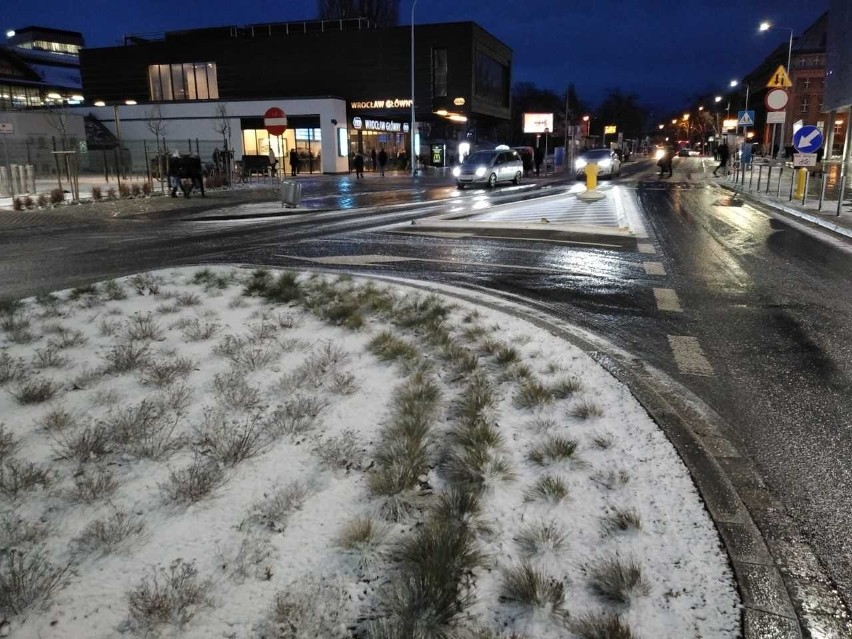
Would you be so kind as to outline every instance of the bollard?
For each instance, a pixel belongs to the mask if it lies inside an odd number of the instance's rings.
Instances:
[[[803,198],[805,193],[807,176],[808,172],[806,168],[800,168],[796,173],[796,178],[795,199],[798,200]]]
[[[840,189],[838,195],[838,202],[836,212],[836,216],[840,216],[843,199],[845,189],[846,179],[846,175],[842,175],[840,183]]]
[[[301,183],[292,181],[284,181],[281,183],[280,192],[282,205],[282,209],[285,205],[289,208],[298,207],[300,203],[302,187]]]
[[[795,183],[796,179],[796,173],[795,169],[794,169],[791,174],[791,180],[789,197],[788,201],[792,201],[794,196]]]
[[[754,173],[753,169],[753,165],[752,168],[749,174],[749,182],[748,187],[751,192],[752,189],[752,185]]]
[[[826,175],[823,173],[821,177],[821,184],[818,205],[817,211],[821,211],[825,195],[826,188],[827,182]]]
[[[587,190],[595,190],[597,185],[597,179],[598,167],[596,163],[591,163],[586,166],[586,186]]]
[[[772,173],[772,166],[771,164],[768,168],[768,173],[767,178],[766,195],[767,193],[768,195],[770,186]]]
[[[801,170],[805,171],[804,172],[804,185],[802,197],[802,201],[801,202],[804,207],[806,203],[807,194],[810,172],[806,168]]]
[[[783,167],[780,167],[779,170],[778,181],[778,185],[776,193],[776,197],[780,198],[781,189],[783,176]]]

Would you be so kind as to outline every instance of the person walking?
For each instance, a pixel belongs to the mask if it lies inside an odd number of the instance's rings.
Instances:
[[[356,174],[356,178],[359,179],[363,178],[364,170],[364,166],[365,162],[364,157],[361,153],[357,153],[354,160],[354,166]]]
[[[385,176],[385,168],[387,164],[388,159],[388,155],[384,148],[381,148],[380,152],[379,152],[377,157],[380,173],[381,176]]]
[[[540,147],[536,147],[534,151],[534,157],[535,175],[538,176],[540,175],[540,168],[543,162],[544,158],[544,150]]]
[[[274,149],[270,146],[268,155],[269,161],[270,175],[274,178],[277,174],[277,165],[278,161],[275,154]]]
[[[727,167],[730,153],[729,151],[729,147],[726,141],[723,141],[721,145],[717,148],[720,163],[713,172],[714,177],[718,177],[717,172],[722,168],[726,177],[728,173]]]
[[[296,176],[298,172],[298,168],[299,160],[298,154],[295,148],[292,148],[289,153],[289,162],[291,170],[291,176]]]

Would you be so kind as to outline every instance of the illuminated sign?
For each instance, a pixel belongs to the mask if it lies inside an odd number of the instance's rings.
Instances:
[[[617,130],[617,126],[615,125],[605,125],[604,130],[604,134],[615,134]]]
[[[389,132],[407,132],[410,125],[396,122],[357,117],[352,118],[352,128],[359,130]]]
[[[458,97],[453,100],[453,104],[457,106],[462,106],[466,103],[465,98],[461,97]]]
[[[391,98],[384,100],[357,101],[349,103],[352,109],[385,109],[408,108],[412,106],[412,99]]]
[[[725,119],[723,122],[723,128],[726,129],[736,129],[738,125],[738,120],[734,118],[730,119]]]
[[[553,130],[553,113],[523,113],[523,133],[542,133]]]

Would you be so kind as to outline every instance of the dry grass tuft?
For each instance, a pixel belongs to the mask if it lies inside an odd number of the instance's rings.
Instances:
[[[542,500],[557,503],[568,497],[568,490],[567,485],[564,479],[556,475],[544,475],[537,480],[526,493],[525,498],[528,501]]]
[[[261,453],[268,447],[269,441],[261,420],[261,414],[253,414],[238,420],[230,418],[225,412],[206,410],[204,416],[204,423],[197,433],[196,447],[213,459],[227,466],[232,466]]]
[[[312,482],[293,481],[278,489],[268,494],[264,494],[264,498],[253,505],[251,519],[267,528],[276,532],[283,532],[286,528],[290,516],[295,512],[301,509],[309,497],[317,489]]]
[[[548,465],[571,460],[576,461],[576,453],[578,445],[578,441],[559,436],[548,437],[546,441],[538,444],[529,452],[528,459],[534,463],[540,465]]]
[[[56,591],[61,587],[70,568],[70,564],[58,566],[50,562],[45,548],[41,546],[34,546],[24,550],[14,549],[8,552],[0,553],[0,609],[14,615],[19,615],[49,600]]]
[[[39,377],[32,377],[30,378],[22,379],[11,392],[20,405],[27,405],[41,403],[52,399],[61,388],[58,384],[51,380]]]
[[[638,635],[634,634],[627,621],[617,613],[605,612],[601,613],[588,614],[570,621],[569,626],[572,631],[582,639],[638,639]]]
[[[84,469],[75,474],[74,479],[74,488],[70,496],[74,501],[86,503],[93,503],[102,499],[108,499],[118,489],[118,484],[114,479],[112,472],[107,469],[98,467],[92,470]]]
[[[233,370],[227,373],[215,375],[213,385],[218,403],[228,409],[239,411],[248,411],[259,408],[263,399],[259,389],[249,386],[244,374],[239,371]]]
[[[179,380],[185,380],[191,372],[195,370],[197,365],[194,361],[187,357],[178,356],[170,359],[160,360],[152,359],[144,363],[142,367],[142,384],[152,384],[159,387],[170,385]]]
[[[617,555],[602,559],[588,567],[589,585],[593,592],[605,599],[624,604],[628,604],[633,598],[649,594],[650,586],[643,576],[641,567],[634,559],[623,559]]]
[[[129,514],[120,510],[115,510],[108,517],[90,522],[75,541],[75,545],[85,553],[96,553],[105,555],[115,552],[129,539],[140,534],[144,528],[144,522],[140,516]]]
[[[186,505],[198,502],[207,497],[215,490],[225,484],[227,479],[224,470],[218,463],[196,456],[192,463],[187,467],[177,470],[170,470],[168,481],[159,485],[162,493],[166,501]]]
[[[504,572],[501,593],[501,600],[513,603],[524,607],[541,610],[555,616],[567,617],[567,610],[565,606],[565,585],[562,581],[535,569],[529,564],[525,562],[517,566],[508,569]]]
[[[142,582],[127,594],[130,618],[141,628],[150,630],[161,624],[184,626],[202,608],[210,605],[208,598],[213,583],[209,580],[199,579],[195,565],[180,559],[175,559],[168,568],[153,569],[143,577]]]
[[[640,517],[635,510],[629,509],[613,508],[611,512],[605,515],[602,520],[602,526],[605,533],[612,534],[634,530],[641,530],[642,526]]]
[[[545,555],[553,555],[561,553],[566,549],[568,540],[566,532],[555,522],[537,522],[526,525],[518,534],[517,542],[525,557],[530,558]]]
[[[602,417],[604,413],[601,407],[593,402],[587,400],[583,400],[572,407],[569,411],[569,415],[577,419],[586,420],[598,417]]]

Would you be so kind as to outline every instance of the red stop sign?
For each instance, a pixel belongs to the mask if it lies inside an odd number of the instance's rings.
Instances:
[[[264,115],[264,126],[268,133],[276,136],[281,135],[287,130],[287,117],[283,110],[276,107],[272,107],[267,110]]]

